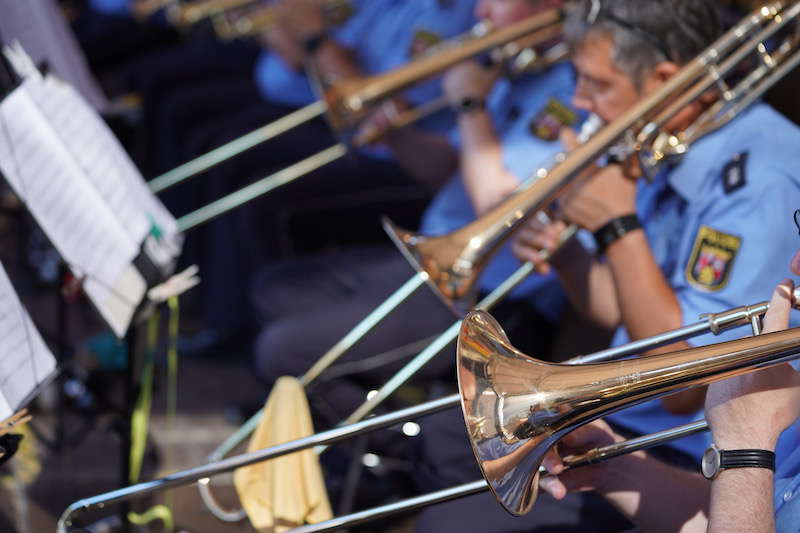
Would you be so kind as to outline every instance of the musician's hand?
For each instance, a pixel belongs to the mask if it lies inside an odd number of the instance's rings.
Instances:
[[[550,272],[549,256],[559,247],[561,235],[567,226],[562,221],[549,221],[545,218],[533,216],[516,231],[512,243],[512,250],[514,254],[520,261],[533,263],[539,273],[546,274]]]
[[[773,449],[780,433],[800,416],[800,372],[795,371],[790,365],[784,364],[764,370],[753,372],[713,384],[709,387],[706,399],[706,415],[712,431],[714,441],[721,449]],[[785,279],[774,291],[769,310],[764,320],[764,332],[784,330],[788,325],[790,308],[794,303],[792,297],[793,283]],[[791,266],[800,269],[799,259],[796,255]]]
[[[557,447],[558,453],[552,449],[544,458],[542,464],[553,475],[541,476],[539,484],[540,488],[558,500],[563,499],[568,492],[602,490],[608,477],[609,468],[613,469],[615,465],[605,462],[564,471],[562,458],[571,455],[578,455],[595,448],[623,441],[623,437],[617,434],[602,420],[598,420],[571,432],[562,439]],[[636,453],[642,456],[642,451]]]
[[[327,25],[321,0],[280,0],[286,11],[290,32],[291,31],[301,43],[307,38],[319,35],[325,32]]]
[[[443,79],[443,90],[448,101],[453,105],[457,105],[467,98],[478,99],[484,99],[488,96],[500,74],[500,69],[496,67],[486,67],[475,61],[465,61],[453,67],[446,72]]]
[[[265,47],[276,54],[291,68],[297,71],[301,71],[304,67],[305,55],[303,48],[302,43],[293,32],[288,21],[288,10],[286,6],[283,2],[277,2],[274,4],[275,22],[259,33],[259,42]]]
[[[353,141],[356,146],[380,144],[393,129],[401,113],[409,107],[408,103],[398,97],[384,102],[373,110],[360,124]]]
[[[612,164],[596,170],[593,175],[580,184],[576,186],[560,199],[559,204],[560,211],[564,218],[592,232],[596,231],[612,219],[630,214],[635,213],[636,183],[627,176],[619,165]]]

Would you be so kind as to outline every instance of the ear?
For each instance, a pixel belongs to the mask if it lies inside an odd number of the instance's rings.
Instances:
[[[678,72],[679,72],[681,67],[676,63],[669,61],[665,61],[659,63],[648,72],[645,76],[643,87],[646,93],[648,93],[661,87],[664,83]]]

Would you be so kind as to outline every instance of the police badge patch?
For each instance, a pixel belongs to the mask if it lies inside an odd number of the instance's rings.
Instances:
[[[529,126],[531,133],[535,136],[543,140],[550,141],[554,141],[558,139],[560,131],[563,126],[573,126],[577,121],[578,117],[577,113],[555,98],[551,98],[542,110],[534,117]]]
[[[726,286],[737,254],[741,246],[741,238],[715,230],[703,224],[699,229],[686,269],[687,280],[694,286],[707,291],[718,291]]]

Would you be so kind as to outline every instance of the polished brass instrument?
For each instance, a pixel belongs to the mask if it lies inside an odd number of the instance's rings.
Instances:
[[[465,38],[456,39],[458,46],[444,44],[438,47],[439,53],[426,54],[404,66],[379,75],[343,79],[325,88],[322,99],[213,150],[151,180],[149,186],[154,192],[159,193],[309,121],[324,115],[332,127],[343,139],[348,137],[347,131],[354,129],[370,108],[414,85],[434,77],[460,62],[492,50],[514,50],[514,41],[524,38],[526,42],[549,43],[561,33],[561,12],[550,10],[506,27],[485,33],[485,27],[480,26]],[[348,147],[346,142],[341,142],[281,171],[179,219],[178,224],[182,232],[204,223],[276,188],[291,182],[308,173],[345,155]],[[423,118],[432,110],[418,114],[415,118]],[[398,126],[408,125],[409,120],[401,120]],[[527,68],[533,68],[537,55]],[[548,61],[550,56],[546,55],[541,58]],[[528,58],[531,54],[526,52],[523,57]]]
[[[769,3],[746,18],[668,80],[660,90],[642,100],[569,155],[562,163],[549,170],[542,170],[527,189],[511,196],[474,222],[452,233],[439,237],[418,235],[397,227],[388,220],[383,225],[399,248],[418,271],[426,273],[429,285],[447,302],[457,301],[469,295],[478,277],[493,255],[523,222],[535,213],[551,206],[554,201],[579,182],[582,172],[612,147],[621,148],[622,153],[638,157],[646,175],[664,160],[682,155],[693,142],[727,123],[796,66],[800,58],[795,31],[786,35],[781,32],[796,22],[800,7],[797,2],[779,1]],[[690,103],[711,91],[716,90],[719,96],[715,104],[697,118],[689,128],[677,133],[664,131],[666,123]],[[780,39],[771,52],[765,43],[773,39]],[[742,71],[749,73],[739,80]],[[758,61],[754,67],[748,61]]]
[[[242,38],[250,38],[255,37],[261,32],[268,29],[280,21],[276,6],[272,4],[264,4],[250,9],[248,5],[241,9],[236,9],[223,11],[212,18],[213,26],[216,34],[221,40],[226,41]],[[318,0],[329,25],[333,26],[345,19],[351,14],[352,6],[351,0]]]
[[[170,22],[180,28],[187,28],[203,20],[223,15],[224,13],[254,5],[262,0],[192,0],[185,2],[171,3],[166,6],[167,17]]]
[[[457,354],[458,377],[464,415],[473,450],[483,473],[499,502],[512,514],[521,515],[530,511],[537,495],[540,464],[544,454],[569,432],[585,424],[626,407],[694,386],[704,385],[800,357],[800,328],[659,355],[616,362],[576,366],[545,363],[524,355],[513,347],[497,322],[487,313],[475,311],[465,319],[460,333]]]
[[[462,401],[460,394],[450,396],[384,415],[378,416],[276,446],[215,461],[211,463],[163,477],[74,502],[63,513],[58,524],[58,533],[68,533],[76,514],[93,509],[131,500],[178,486],[199,482],[201,486],[208,486],[212,476],[252,464],[310,448],[328,445],[379,429],[394,426],[416,418],[459,406]],[[610,361],[632,356],[710,332],[716,334],[738,327],[751,326],[755,334],[760,333],[760,319],[769,310],[769,302],[763,302],[735,308],[723,312],[704,315],[699,322],[651,337],[569,360],[564,365],[584,365],[593,369],[595,363]],[[322,531],[359,523],[386,515],[427,505],[488,489],[484,481],[415,498],[408,502],[401,502],[380,507],[373,511],[364,511],[351,518],[337,518],[331,523],[320,524],[312,531]],[[576,465],[654,445],[668,440],[663,433],[646,440],[637,439],[628,447],[616,446],[615,448],[589,452],[585,455],[568,461]],[[673,431],[666,433],[671,439],[702,430],[702,425],[694,425],[681,431]],[[800,287],[794,293],[795,301],[800,301]],[[456,334],[465,327],[461,324],[457,324]]]

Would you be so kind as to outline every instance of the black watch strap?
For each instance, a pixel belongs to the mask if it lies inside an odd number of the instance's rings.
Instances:
[[[320,32],[322,33],[314,34],[305,38],[302,43],[304,51],[307,55],[312,55],[316,53],[324,43],[328,37],[325,32]]]
[[[756,467],[767,468],[775,472],[775,453],[769,450],[757,449],[741,449],[737,450],[722,450],[720,453],[720,468],[725,469],[729,468]]]
[[[701,463],[701,472],[706,479],[712,480],[716,478],[722,470],[735,468],[764,468],[775,472],[775,453],[769,450],[759,449],[750,449],[720,450],[713,442],[710,447],[705,451]]]
[[[604,254],[609,245],[628,233],[643,227],[636,214],[630,214],[612,219],[593,234],[597,245],[597,254],[600,255]]]
[[[452,106],[453,111],[459,114],[463,113],[467,114],[486,109],[486,103],[485,99],[474,97],[465,97]]]

